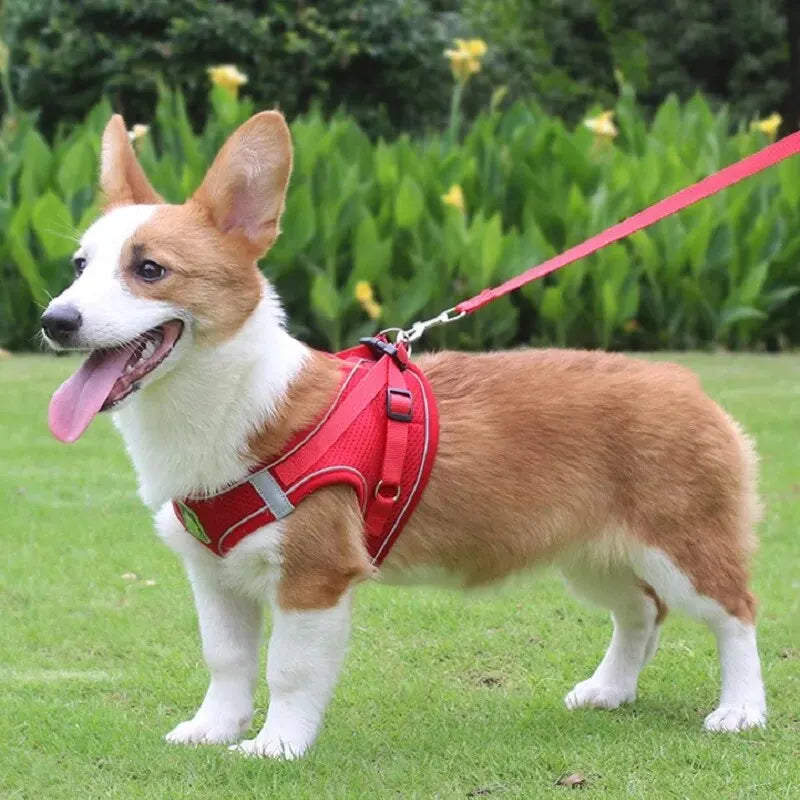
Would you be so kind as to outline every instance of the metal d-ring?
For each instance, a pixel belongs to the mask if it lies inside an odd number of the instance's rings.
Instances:
[[[396,491],[393,497],[389,498],[381,495],[381,490],[384,484],[382,480],[379,480],[375,488],[374,494],[376,499],[381,498],[387,500],[389,500],[393,503],[397,502],[401,495],[401,487],[399,484],[396,488]]]

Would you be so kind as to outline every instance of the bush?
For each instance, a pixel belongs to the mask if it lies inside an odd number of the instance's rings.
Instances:
[[[372,143],[355,122],[341,115],[329,123],[314,112],[291,124],[297,157],[281,236],[263,267],[283,295],[296,333],[318,347],[343,348],[377,327],[409,324],[503,280],[767,143],[764,134],[742,129],[730,135],[731,121],[724,112],[714,114],[700,95],[683,105],[671,97],[647,125],[630,88],[624,86],[616,106],[619,135],[614,141],[596,138],[584,124],[571,129],[530,103],[479,116],[460,145],[446,135]],[[795,158],[525,289],[452,326],[433,331],[424,344],[473,349],[531,343],[633,349],[714,347],[779,348],[800,343],[798,304],[800,237],[800,158]],[[94,109],[83,125],[48,146],[27,118],[3,131],[0,165],[0,221],[7,232],[0,248],[0,344],[29,347],[38,326],[38,307],[70,281],[71,232],[90,221],[100,133],[111,109],[105,102]],[[251,100],[238,101],[217,86],[212,93],[209,119],[201,134],[193,134],[181,94],[162,90],[151,132],[137,142],[140,158],[158,190],[175,202],[194,190],[226,134],[254,110]],[[465,211],[442,201],[454,185],[463,189]],[[368,302],[361,281],[374,288],[375,300]]]
[[[491,43],[496,55],[485,78],[508,86],[511,97],[535,96],[547,111],[575,120],[592,100],[606,103],[615,91],[614,68],[621,70],[637,91],[642,106],[654,111],[671,92],[686,100],[699,90],[716,104],[727,103],[736,117],[754,117],[783,107],[789,94],[789,50],[783,1],[777,0],[673,0],[667,3],[657,0],[465,0],[463,13],[468,25]]]
[[[285,2],[267,4],[248,0],[226,3],[206,0],[7,0],[3,16],[14,69],[13,84],[22,107],[39,110],[42,129],[49,137],[59,122],[77,122],[103,95],[111,98],[115,108],[132,121],[145,121],[154,105],[161,76],[182,90],[195,124],[205,120],[208,80],[205,68],[216,63],[235,63],[249,76],[248,93],[263,107],[280,106],[292,118],[315,103],[327,114],[345,104],[349,112],[373,133],[418,128],[443,121],[449,91],[448,76],[442,53],[450,38],[444,24],[445,15],[433,13],[425,0],[326,0],[320,3]]]
[[[636,89],[644,107],[653,112],[670,92],[687,101],[698,88],[716,103],[729,103],[736,117],[750,117],[780,108],[789,119],[789,56],[782,0],[679,0],[471,0],[326,0],[317,3],[193,0],[5,0],[2,20],[14,67],[13,84],[23,107],[40,112],[40,128],[49,138],[59,122],[79,121],[103,95],[132,122],[145,120],[153,106],[160,78],[183,91],[194,124],[203,124],[206,111],[207,65],[236,62],[250,77],[246,92],[262,107],[281,106],[291,118],[317,104],[326,116],[342,106],[371,136],[436,129],[444,120],[449,90],[446,67],[440,54],[454,35],[483,37],[490,46],[487,68],[479,81],[486,91],[473,94],[467,108],[473,118],[481,109],[477,101],[497,86],[507,86],[509,100],[535,98],[545,110],[575,122],[591,102],[611,103],[616,91],[614,68],[620,68]]]

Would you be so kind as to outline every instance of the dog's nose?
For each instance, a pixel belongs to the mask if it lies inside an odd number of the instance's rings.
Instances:
[[[65,344],[69,339],[80,327],[82,323],[82,316],[74,305],[68,304],[49,309],[41,316],[41,324],[44,331],[49,338],[61,344]]]

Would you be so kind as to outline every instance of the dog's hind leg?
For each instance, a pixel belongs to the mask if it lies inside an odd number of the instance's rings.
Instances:
[[[766,702],[756,641],[755,621],[755,600],[748,589],[744,558],[729,551],[724,558],[697,545],[684,566],[679,566],[662,551],[656,548],[645,548],[636,567],[638,574],[651,583],[670,605],[707,624],[715,635],[719,653],[722,685],[719,706],[705,718],[705,728],[710,731],[732,732],[764,726],[766,719]],[[692,540],[698,543],[708,539],[699,532]]]
[[[659,626],[666,612],[666,607],[651,588],[639,580],[630,568],[623,566],[598,566],[582,561],[560,565],[567,582],[574,591],[592,603],[610,610],[614,626],[611,642],[604,657],[590,678],[579,683],[566,695],[565,702],[569,710],[584,707],[612,709],[635,699],[639,674],[657,648]]]

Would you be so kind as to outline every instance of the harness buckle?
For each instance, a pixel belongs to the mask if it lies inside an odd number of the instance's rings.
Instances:
[[[407,389],[394,387],[387,387],[386,394],[386,412],[389,419],[396,421],[407,422],[411,422],[413,418],[413,397],[411,391]],[[393,401],[395,397],[400,397],[405,398],[408,402],[408,411],[396,410],[393,405]]]
[[[364,337],[359,339],[359,342],[369,347],[375,356],[379,358],[384,355],[391,356],[401,371],[406,369],[408,362],[408,354],[405,347],[389,341],[385,338],[379,335],[374,337]]]

